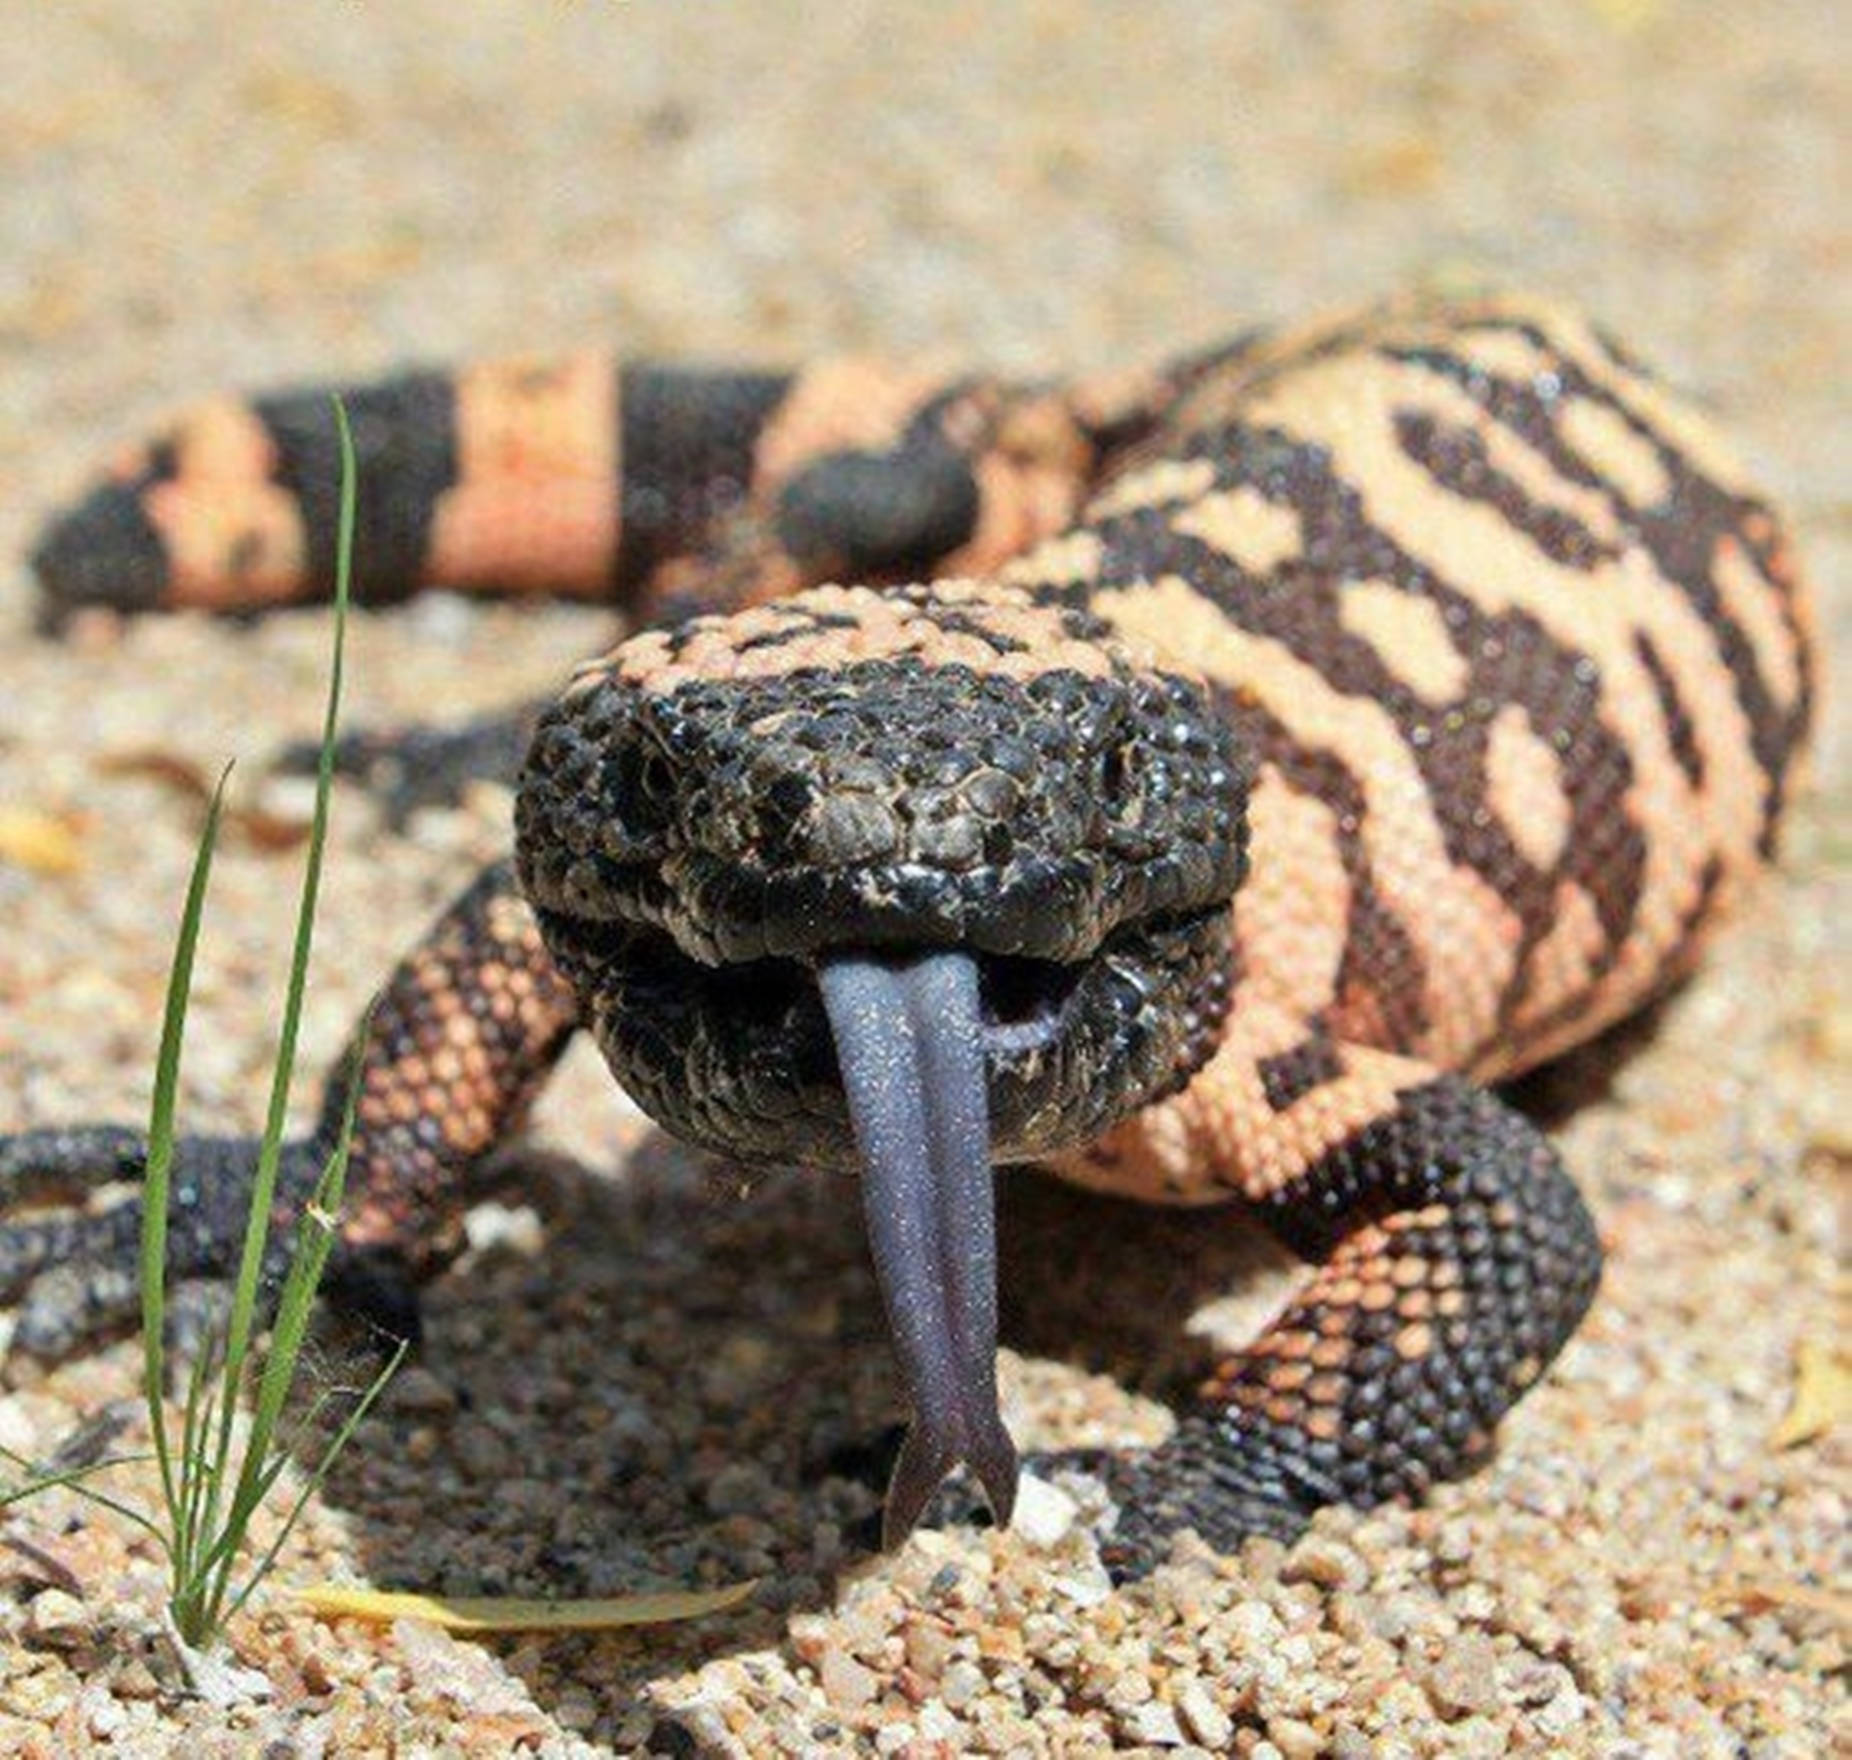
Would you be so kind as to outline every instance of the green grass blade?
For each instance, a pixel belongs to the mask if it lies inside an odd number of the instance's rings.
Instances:
[[[351,431],[344,406],[337,397],[331,400],[340,445],[341,475],[335,602],[335,629],[312,819],[292,954],[266,1122],[254,1180],[227,1335],[223,1380],[229,1389],[241,1388],[248,1359],[285,1131],[324,854],[334,767],[335,736],[341,696],[356,503],[356,464]],[[217,1450],[222,1463],[231,1455],[232,1398],[223,1402]],[[216,1476],[203,1516],[207,1529],[216,1528],[223,1474]]]
[[[361,1082],[361,1067],[374,1013],[370,1005],[357,1031],[347,1073],[343,1114],[334,1147],[325,1162],[310,1203],[298,1223],[296,1248],[283,1290],[255,1410],[254,1433],[267,1445],[279,1422],[306,1335],[316,1293],[334,1242],[335,1222],[344,1199],[346,1176],[350,1161]]]
[[[180,1456],[181,1503],[175,1523],[177,1581],[187,1581],[198,1575],[200,1550],[207,1537],[204,1516],[215,1479],[224,1467],[213,1444],[218,1428],[219,1401],[228,1396],[219,1376],[222,1363],[221,1348],[214,1336],[192,1366],[183,1420]]]
[[[150,1535],[165,1553],[170,1550],[167,1531],[145,1513],[123,1501],[89,1486],[85,1481],[93,1475],[119,1467],[141,1464],[156,1457],[152,1453],[114,1456],[73,1468],[47,1472],[37,1469],[28,1459],[12,1450],[0,1446],[0,1458],[22,1468],[29,1475],[25,1483],[0,1491],[0,1510],[48,1490],[66,1486],[83,1498],[120,1516]]]
[[[283,1464],[275,1440],[307,1334],[316,1295],[334,1240],[334,1221],[340,1203],[351,1146],[358,1080],[350,1080],[341,1134],[296,1229],[294,1250],[279,1304],[236,1485],[222,1525],[228,1538],[243,1534]],[[213,1568],[215,1598],[222,1600],[236,1565],[235,1545],[217,1550]],[[364,1046],[365,1027],[357,1043]]]
[[[310,1204],[298,1224],[295,1250],[272,1333],[271,1347],[261,1380],[240,1479],[224,1524],[227,1535],[241,1534],[274,1485],[286,1461],[276,1439],[311,1318],[314,1300],[334,1239],[334,1223],[343,1202],[353,1140],[360,1087],[360,1067],[374,1012],[370,1006],[356,1035],[349,1071],[342,1119],[334,1147],[323,1168]],[[235,1547],[219,1548],[214,1561],[214,1621],[231,1616],[269,1569],[276,1547],[255,1565],[232,1608],[220,1613],[236,1562]],[[397,1352],[362,1402],[369,1406],[403,1355]],[[311,1410],[319,1412],[326,1396],[318,1396]]]
[[[335,1223],[343,1202],[355,1128],[362,1062],[373,1016],[370,1006],[357,1032],[347,1075],[343,1114],[334,1147],[325,1162],[312,1198],[297,1226],[296,1245],[273,1327],[271,1347],[260,1382],[252,1435],[264,1453],[275,1434],[295,1374],[322,1274],[333,1246]]]
[[[291,1462],[297,1455],[316,1421],[332,1402],[334,1396],[322,1390],[311,1401],[308,1410],[293,1429],[291,1444],[273,1446],[266,1462],[253,1473],[253,1511],[264,1503]],[[200,1576],[213,1576],[220,1597],[229,1592],[230,1581],[238,1547],[249,1524],[240,1531],[228,1517],[212,1549],[201,1562]]]
[[[332,1468],[400,1366],[409,1349],[409,1342],[402,1339],[325,1449],[315,1469],[292,1504],[274,1540],[254,1566],[242,1588],[225,1609],[223,1617],[228,1620],[241,1611],[250,1596],[268,1574],[300,1518],[310,1498],[321,1488]]]
[[[257,1508],[273,1492],[290,1459],[277,1440],[306,1339],[312,1306],[330,1254],[352,1150],[362,1056],[372,1011],[358,1034],[340,1130],[298,1224],[245,1448],[235,1448],[236,1414],[249,1360],[277,1184],[325,850],[344,662],[357,500],[355,451],[345,408],[332,399],[342,462],[333,644],[312,822],[265,1128],[260,1142],[228,1324],[210,1332],[191,1364],[177,1439],[170,1432],[165,1405],[166,1258],[177,1138],[174,1120],[192,976],[230,767],[214,790],[194,860],[169,977],[151,1107],[139,1247],[144,1345],[143,1383],[154,1447],[151,1457],[129,1455],[44,1474],[0,1445],[0,1455],[28,1473],[25,1484],[0,1489],[0,1508],[62,1485],[144,1530],[167,1555],[170,1573],[169,1611],[183,1640],[197,1648],[209,1644],[270,1571],[306,1506],[402,1361],[407,1346],[401,1344],[331,1439],[273,1539],[233,1595],[232,1578]],[[167,1525],[86,1483],[98,1472],[149,1457],[158,1462]],[[316,1421],[331,1396],[324,1390],[310,1404]]]
[[[180,1507],[180,1494],[165,1415],[165,1271],[171,1177],[176,1141],[175,1118],[179,1073],[195,958],[230,766],[226,766],[212,794],[194,858],[166,993],[162,1034],[157,1056],[146,1159],[140,1251],[145,1401],[170,1522]]]

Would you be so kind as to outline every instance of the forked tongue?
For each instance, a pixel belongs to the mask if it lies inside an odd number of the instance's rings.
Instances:
[[[863,1193],[871,1250],[913,1419],[888,1486],[882,1540],[889,1549],[903,1541],[942,1481],[962,1460],[980,1481],[999,1526],[1009,1522],[1016,1492],[1017,1456],[998,1409],[996,1377],[996,1234],[977,963],[965,952],[945,951],[910,957],[837,955],[823,961],[818,975],[864,1169]]]

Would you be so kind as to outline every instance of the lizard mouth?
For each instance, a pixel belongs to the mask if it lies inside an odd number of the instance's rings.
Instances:
[[[1083,958],[1055,960],[956,946],[872,944],[855,937],[796,955],[710,963],[695,958],[658,925],[577,913],[536,902],[538,920],[550,952],[579,995],[587,1024],[620,1083],[658,1122],[689,1141],[742,1162],[858,1171],[862,1155],[843,1075],[828,974],[856,966],[906,969],[938,954],[962,960],[971,974],[973,1032],[983,1054],[991,1154],[998,1162],[1022,1162],[1056,1154],[1098,1136],[1125,1114],[1181,1085],[1213,1046],[1227,1004],[1229,943],[1227,905],[1122,925]]]
[[[910,1531],[945,1476],[963,1462],[977,1478],[999,1524],[1010,1519],[1017,1455],[999,1413],[996,1378],[996,1237],[992,1167],[1062,1152],[1097,1137],[1130,1110],[1177,1088],[1201,1061],[1220,1026],[1228,989],[1228,908],[1222,904],[1194,914],[1124,925],[1087,957],[1066,962],[956,948],[828,945],[807,956],[704,965],[656,925],[606,921],[538,907],[549,949],[587,1006],[589,1026],[619,1082],[674,1133],[739,1161],[820,1167],[857,1174],[867,1238],[912,1422],[889,1484],[882,1535],[890,1548]]]

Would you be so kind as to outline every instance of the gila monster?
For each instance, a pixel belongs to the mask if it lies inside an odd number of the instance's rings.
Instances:
[[[952,376],[858,359],[761,374],[576,358],[413,373],[347,393],[362,453],[358,593],[378,603],[430,586],[608,598],[643,629],[579,672],[545,712],[410,749],[410,780],[525,750],[514,856],[471,883],[391,977],[351,1076],[332,1077],[320,1126],[286,1155],[284,1212],[299,1204],[358,1081],[343,1278],[390,1306],[458,1253],[464,1171],[513,1129],[574,1031],[589,1028],[619,1081],[670,1131],[730,1158],[854,1171],[912,1421],[889,1483],[884,1538],[901,1539],[960,1463],[1007,1521],[1019,1462],[997,1408],[993,1165],[1037,1161],[1086,1186],[1173,1205],[1243,1200],[1315,1269],[1261,1335],[1220,1359],[1167,1442],[1142,1454],[1067,1456],[1102,1474],[1120,1510],[1105,1553],[1120,1576],[1147,1570],[1180,1527],[1224,1548],[1253,1532],[1293,1536],[1318,1506],[1406,1497],[1481,1458],[1496,1421],[1560,1350],[1595,1294],[1601,1250],[1589,1214],[1546,1137],[1486,1088],[1598,1033],[1674,984],[1769,857],[1811,717],[1809,609],[1781,526],[1696,413],[1584,318],[1531,297],[1414,297],[1206,350],[1158,369],[1058,383]],[[34,558],[54,620],[85,604],[239,610],[328,597],[338,471],[319,393],[209,404],[119,467],[46,537]],[[0,1229],[0,1289],[25,1297],[13,1350],[55,1356],[131,1315],[136,1209],[78,1206]],[[170,1244],[175,1274],[223,1273],[235,1249],[252,1145],[196,1139]],[[49,1127],[0,1140],[0,1197],[83,1192],[139,1164],[133,1132]]]

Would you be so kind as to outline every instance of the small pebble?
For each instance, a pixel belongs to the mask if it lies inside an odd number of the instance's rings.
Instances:
[[[1139,1741],[1158,1747],[1179,1747],[1185,1740],[1174,1709],[1161,1701],[1153,1700],[1136,1707],[1126,1720],[1129,1734]]]
[[[962,1709],[976,1701],[985,1690],[986,1680],[982,1669],[968,1660],[957,1660],[946,1667],[940,1680],[939,1693],[944,1703],[955,1710]]]
[[[924,1680],[938,1682],[952,1660],[955,1641],[950,1631],[935,1618],[911,1618],[906,1627],[903,1642],[908,1663]]]
[[[1473,1555],[1474,1539],[1471,1526],[1463,1521],[1452,1521],[1443,1526],[1435,1540],[1434,1555],[1439,1562],[1449,1565],[1465,1564]]]
[[[1187,1731],[1205,1747],[1218,1752],[1225,1749],[1232,1736],[1232,1722],[1209,1692],[1201,1678],[1192,1676],[1185,1678],[1175,1692],[1175,1705],[1180,1720]]]
[[[1550,1700],[1535,1711],[1532,1720],[1536,1728],[1548,1737],[1560,1738],[1586,1721],[1588,1713],[1588,1700],[1571,1682],[1557,1692]]]
[[[563,1727],[581,1733],[591,1729],[598,1718],[598,1701],[590,1689],[582,1685],[573,1684],[563,1688],[551,1703],[551,1710],[554,1717]]]
[[[454,1427],[450,1449],[458,1465],[469,1478],[483,1484],[497,1483],[506,1478],[513,1465],[513,1457],[506,1441],[488,1424],[473,1417],[466,1417]]]
[[[1503,1694],[1512,1702],[1521,1706],[1535,1706],[1547,1704],[1567,1688],[1573,1691],[1573,1679],[1561,1664],[1523,1653],[1506,1661],[1499,1671]]]
[[[1362,1588],[1368,1580],[1367,1566],[1355,1551],[1339,1542],[1315,1533],[1308,1536],[1282,1564],[1281,1578],[1287,1582],[1309,1582],[1324,1588],[1354,1590]]]
[[[82,1600],[60,1589],[48,1588],[34,1596],[27,1609],[27,1630],[34,1639],[53,1648],[68,1649],[91,1638],[96,1630],[96,1615]]]
[[[878,1695],[881,1685],[879,1677],[837,1644],[824,1649],[818,1665],[819,1684],[826,1698],[834,1705],[847,1710],[853,1710],[865,1705]]]
[[[100,1683],[92,1683],[83,1693],[84,1718],[89,1734],[99,1741],[112,1742],[122,1735],[131,1719],[126,1707],[101,1690]]]
[[[1078,1504],[1063,1489],[1029,1474],[1024,1474],[1020,1479],[1016,1504],[1012,1520],[1012,1530],[1032,1546],[1051,1547],[1070,1531],[1078,1512]]]
[[[385,1403],[396,1409],[413,1414],[434,1416],[455,1412],[458,1403],[454,1389],[425,1367],[414,1363],[402,1368],[393,1378],[384,1397]]]
[[[1448,1752],[1460,1760],[1499,1760],[1508,1750],[1509,1738],[1504,1728],[1490,1717],[1476,1715],[1452,1726],[1448,1736]]]
[[[1443,1712],[1457,1715],[1487,1710],[1498,1702],[1498,1653],[1491,1639],[1481,1632],[1468,1631],[1449,1641],[1427,1676],[1429,1694]]]
[[[1268,1735],[1284,1760],[1315,1760],[1325,1752],[1326,1745],[1319,1733],[1313,1726],[1301,1720],[1292,1718],[1275,1718],[1268,1721]]]
[[[706,1506],[717,1515],[749,1514],[762,1510],[771,1496],[770,1483],[762,1467],[750,1461],[739,1461],[720,1468],[709,1481],[705,1495]]]

